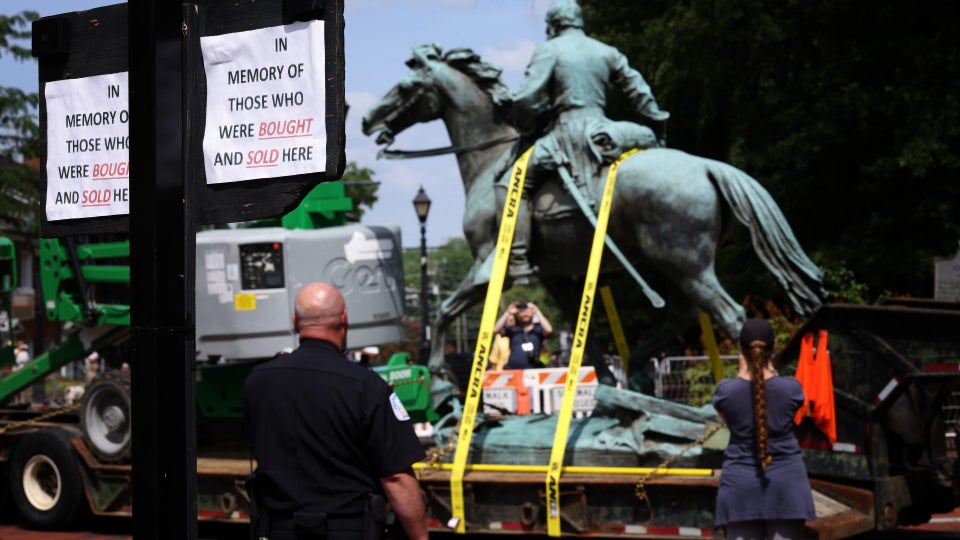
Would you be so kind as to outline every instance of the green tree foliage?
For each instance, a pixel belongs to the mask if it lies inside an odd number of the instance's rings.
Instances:
[[[960,181],[960,39],[960,3],[925,0],[911,3],[883,0],[865,4],[856,2],[731,0],[657,0],[640,3],[581,0],[588,33],[621,49],[648,80],[664,109],[671,111],[669,146],[735,164],[759,180],[777,200],[803,246],[821,266],[843,268],[868,288],[854,293],[871,302],[884,291],[929,297],[932,286],[932,258],[954,254],[960,238]],[[739,226],[717,258],[720,278],[735,297],[780,298],[779,288],[752,253],[749,237]],[[617,117],[628,117],[625,102],[612,102]]]
[[[36,108],[39,100],[36,93],[26,93],[20,89],[0,85],[0,147],[7,156],[15,154],[28,155],[37,155],[39,130],[36,118]],[[10,56],[19,61],[32,61],[30,49],[25,46],[30,38],[30,23],[38,17],[37,13],[29,11],[14,15],[0,15],[0,56]]]
[[[31,50],[25,46],[24,42],[30,39],[31,34],[29,28],[30,23],[38,18],[38,13],[31,11],[25,11],[21,13],[13,15],[6,15],[0,14],[0,55],[10,54],[16,58],[22,60],[31,58]]]
[[[14,161],[15,157],[38,156],[39,129],[37,123],[36,110],[38,98],[36,93],[27,93],[19,89],[0,85],[0,227],[6,230],[33,236],[38,226],[36,213],[40,200],[40,180],[35,171]],[[32,61],[29,49],[22,44],[30,37],[29,25],[38,15],[33,12],[25,12],[15,15],[0,15],[0,56],[11,56],[21,61]]]
[[[437,248],[429,250],[427,258],[428,290],[427,304],[429,324],[434,326],[440,305],[454,291],[473,263],[473,258],[465,239],[461,238],[454,238]],[[419,347],[420,340],[421,302],[421,253],[419,247],[404,250],[403,261],[405,284],[405,309],[408,347],[415,352]],[[472,352],[475,342],[482,308],[473,308],[467,312],[463,319],[466,323],[467,331],[457,352]],[[451,327],[447,335],[447,343],[457,346],[455,331]]]
[[[438,248],[429,250],[427,260],[428,284],[431,289],[436,286],[441,294],[439,300],[432,299],[431,304],[442,300],[459,286],[460,282],[467,273],[474,262],[468,244],[464,238],[452,238]],[[420,258],[420,249],[406,249],[403,256],[406,287],[408,291],[419,291],[421,275]],[[414,305],[419,309],[419,296]]]
[[[6,155],[0,154],[0,231],[16,233],[32,238],[39,234],[39,225],[37,213],[40,203],[40,180],[36,171],[24,165],[13,160]]]
[[[374,171],[366,167],[360,167],[352,161],[347,163],[341,180],[345,185],[345,195],[353,199],[353,210],[346,215],[347,222],[360,222],[366,209],[372,209],[378,198],[377,192],[380,184],[374,181]]]

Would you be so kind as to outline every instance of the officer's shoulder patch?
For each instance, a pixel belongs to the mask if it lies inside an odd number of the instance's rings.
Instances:
[[[410,416],[404,407],[399,397],[395,393],[391,393],[389,399],[393,412],[397,419],[401,421],[406,421],[410,420]]]

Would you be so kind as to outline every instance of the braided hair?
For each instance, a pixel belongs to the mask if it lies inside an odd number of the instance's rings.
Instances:
[[[757,457],[764,470],[772,461],[772,456],[767,453],[768,428],[767,423],[766,392],[764,372],[772,357],[774,341],[774,335],[772,327],[768,321],[758,318],[747,320],[740,331],[739,341],[740,349],[745,357],[751,378],[758,453]]]
[[[755,418],[758,453],[758,459],[764,469],[772,462],[772,456],[767,453],[767,441],[768,437],[764,369],[768,364],[772,355],[772,351],[764,341],[756,340],[750,343],[745,355],[747,359],[752,382],[754,413]]]

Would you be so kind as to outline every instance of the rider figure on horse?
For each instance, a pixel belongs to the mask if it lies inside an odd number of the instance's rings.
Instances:
[[[559,0],[550,7],[546,15],[547,40],[536,48],[526,71],[526,77],[520,89],[509,97],[510,103],[501,103],[512,114],[519,129],[528,136],[539,136],[529,162],[510,258],[510,275],[522,279],[534,273],[527,258],[531,224],[530,198],[544,177],[567,174],[591,205],[595,203],[589,186],[594,175],[628,149],[660,146],[651,128],[631,122],[615,122],[605,117],[606,89],[608,84],[614,84],[627,96],[640,114],[654,121],[666,122],[670,114],[660,109],[650,87],[638,71],[630,67],[627,58],[615,48],[584,35],[581,8],[572,0]],[[499,182],[509,182],[509,171]]]

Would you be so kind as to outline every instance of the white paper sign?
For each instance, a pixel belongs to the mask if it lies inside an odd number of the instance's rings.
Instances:
[[[217,36],[201,37],[201,45],[207,82],[207,107],[203,149],[207,184],[213,184],[320,172],[326,170],[324,21],[310,21]]]
[[[126,72],[84,78],[46,82],[45,87],[47,118],[47,178],[46,211],[48,221],[129,214],[129,138],[128,77]]]

